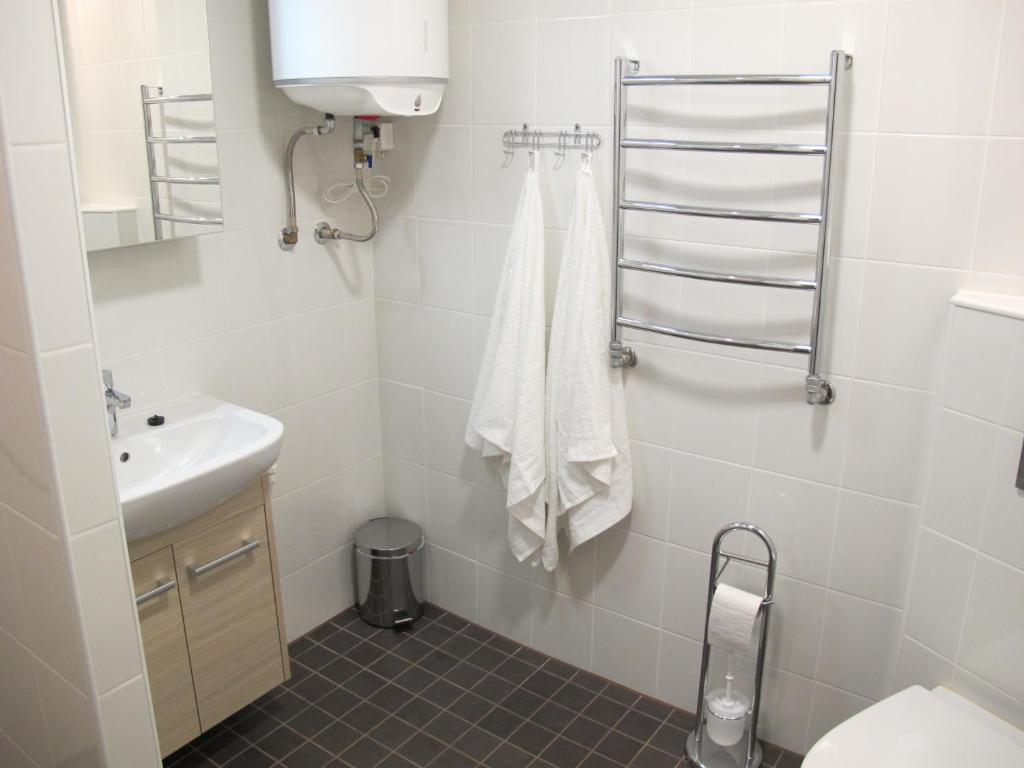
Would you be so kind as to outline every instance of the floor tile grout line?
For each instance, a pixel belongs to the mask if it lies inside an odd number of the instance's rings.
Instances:
[[[407,760],[400,750],[420,734],[435,741],[443,750],[427,765],[440,767],[439,758],[450,750],[480,767],[506,744],[529,756],[524,765],[547,768],[552,765],[542,757],[560,739],[584,751],[578,766],[595,754],[614,762],[598,749],[613,732],[640,745],[622,766],[640,767],[635,760],[649,747],[681,767],[686,760],[655,745],[653,740],[666,724],[687,733],[689,729],[669,723],[676,713],[692,718],[693,714],[555,658],[432,605],[428,616],[406,637],[396,642],[381,643],[387,629],[370,629],[350,607],[289,644],[302,647],[292,660],[303,671],[297,682],[286,681],[271,699],[248,705],[251,710],[243,716],[233,715],[206,734],[229,734],[243,745],[230,758],[217,762],[199,745],[192,743],[183,758],[195,753],[222,768],[252,747],[276,766],[283,766],[286,759],[309,744],[322,750],[332,762],[350,763],[315,741],[324,731],[339,723],[353,730],[358,736],[343,752],[366,739],[385,753],[377,765],[394,755]],[[496,740],[496,745],[479,760],[454,745],[462,736],[449,741],[426,730],[446,713],[470,728],[478,728]],[[409,702],[419,699],[438,710],[420,726],[377,704],[373,695],[390,685],[407,696]],[[283,727],[302,740],[296,748],[277,759],[259,744]],[[369,734],[393,717],[413,730],[393,748],[384,744]],[[383,713],[384,717],[362,732],[346,723],[345,718],[363,703]],[[582,744],[564,734],[580,718],[606,731],[591,745]],[[467,720],[450,709],[470,692],[488,704],[476,721]],[[516,720],[510,732],[503,738],[478,724],[498,709]],[[624,708],[610,726],[584,713],[600,699]],[[298,716],[314,708],[328,719],[326,725],[308,735],[296,729]],[[557,707],[572,718],[557,731],[534,718],[548,704]],[[337,715],[321,706],[324,699],[341,688],[358,702]],[[510,740],[529,724],[543,732],[547,740],[539,747],[524,748]],[[240,732],[239,725],[257,713],[270,719],[271,729],[254,739]],[[650,720],[654,727],[646,739],[638,738],[621,726],[631,713]],[[567,706],[554,698],[571,683],[587,692],[589,699],[579,707]],[[422,694],[441,682],[459,694],[444,706]],[[519,690],[539,699],[526,717],[511,706],[510,700]],[[339,682],[323,673],[324,668],[342,658],[356,670]],[[476,690],[489,677],[502,682],[509,689],[491,701]],[[276,715],[269,706],[289,693],[302,706],[285,719],[286,711]],[[364,672],[380,683],[365,695],[346,685]],[[395,681],[414,669],[427,676],[427,682],[414,691]],[[304,695],[295,690],[314,675],[328,687],[317,696]],[[464,664],[481,674],[470,685],[447,675]],[[554,687],[542,694],[526,685],[541,672],[552,678]],[[486,646],[501,656],[489,667],[469,659]],[[372,668],[386,657],[398,661],[402,668],[397,674],[383,674]],[[420,663],[435,653],[445,653],[444,672],[438,673]],[[366,664],[347,655],[368,643],[377,653]],[[414,639],[425,647],[413,660],[396,652]],[[342,652],[327,643],[344,631],[347,644]],[[318,647],[322,652],[316,666],[302,658]],[[447,648],[461,636],[470,643],[460,652]],[[663,709],[660,717],[641,708],[646,700]],[[502,675],[496,671],[512,659],[523,665],[522,669],[510,667]],[[772,764],[780,762],[788,752],[766,744],[776,754]],[[431,640],[417,637],[426,633]]]

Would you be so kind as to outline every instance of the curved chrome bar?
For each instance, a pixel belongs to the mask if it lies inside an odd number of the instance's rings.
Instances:
[[[298,130],[291,136],[286,149],[284,166],[285,170],[286,190],[288,202],[288,216],[286,226],[279,235],[279,245],[282,250],[293,250],[298,241],[298,232],[293,160],[295,148],[299,140],[305,135],[317,135],[321,136],[331,133],[335,126],[334,116],[326,113],[324,123],[319,126],[302,128]]]
[[[317,242],[322,244],[330,240],[347,240],[357,242],[367,242],[375,236],[379,229],[379,214],[372,200],[365,187],[361,164],[356,167],[355,183],[356,188],[369,210],[371,217],[371,226],[369,232],[365,234],[357,234],[345,232],[339,229],[331,227],[327,222],[319,222],[315,230],[315,238]]]

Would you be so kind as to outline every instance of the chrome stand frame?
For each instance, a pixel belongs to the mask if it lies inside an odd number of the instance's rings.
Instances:
[[[713,599],[721,576],[730,562],[736,561],[765,570],[765,579],[762,613],[756,657],[754,688],[752,693],[750,719],[743,768],[756,768],[761,764],[762,750],[756,736],[760,710],[760,705],[770,612],[774,599],[774,588],[777,560],[777,551],[770,537],[757,525],[744,522],[735,522],[725,526],[715,536],[711,552],[709,582],[695,728],[688,738],[686,744],[686,754],[691,763],[700,768],[724,768],[724,763],[716,762],[713,756],[704,754],[705,708],[705,692],[710,660],[711,647],[708,641],[708,625]],[[766,550],[767,556],[764,560],[753,557],[722,551],[722,543],[726,536],[737,531],[749,533],[759,538]],[[725,559],[719,566],[719,558]]]
[[[836,390],[820,370],[820,351],[824,337],[825,298],[831,242],[830,214],[834,204],[831,186],[836,137],[837,102],[847,70],[852,66],[852,57],[838,50],[832,52],[828,74],[792,75],[639,75],[640,61],[616,58],[614,98],[614,150],[613,233],[614,253],[610,355],[612,367],[631,367],[637,364],[636,352],[622,343],[621,328],[630,328],[694,341],[766,351],[807,355],[806,403],[824,406],[834,401]],[[828,86],[824,144],[738,143],[659,139],[626,138],[627,114],[625,87],[675,85]],[[625,174],[624,153],[628,149],[729,153],[740,153],[822,157],[823,163],[819,211],[809,213],[705,207],[625,199]],[[808,224],[818,226],[814,280],[799,280],[764,276],[728,274],[625,259],[624,254],[625,211],[633,211],[738,220]],[[805,344],[722,336],[648,322],[622,315],[622,284],[619,273],[624,269],[701,280],[814,292],[809,341]]]

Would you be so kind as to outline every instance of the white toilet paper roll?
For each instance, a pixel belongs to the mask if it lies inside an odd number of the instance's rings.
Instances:
[[[757,628],[764,597],[724,584],[719,584],[715,591],[708,620],[708,641],[711,645],[724,651],[751,654],[754,647],[754,633]]]

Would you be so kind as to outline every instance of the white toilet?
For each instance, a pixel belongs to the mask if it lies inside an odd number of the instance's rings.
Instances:
[[[839,725],[822,737],[808,753],[801,768],[958,768],[973,766],[989,768],[1024,768],[1024,732],[941,685],[930,691],[920,686],[913,686],[882,700]]]

